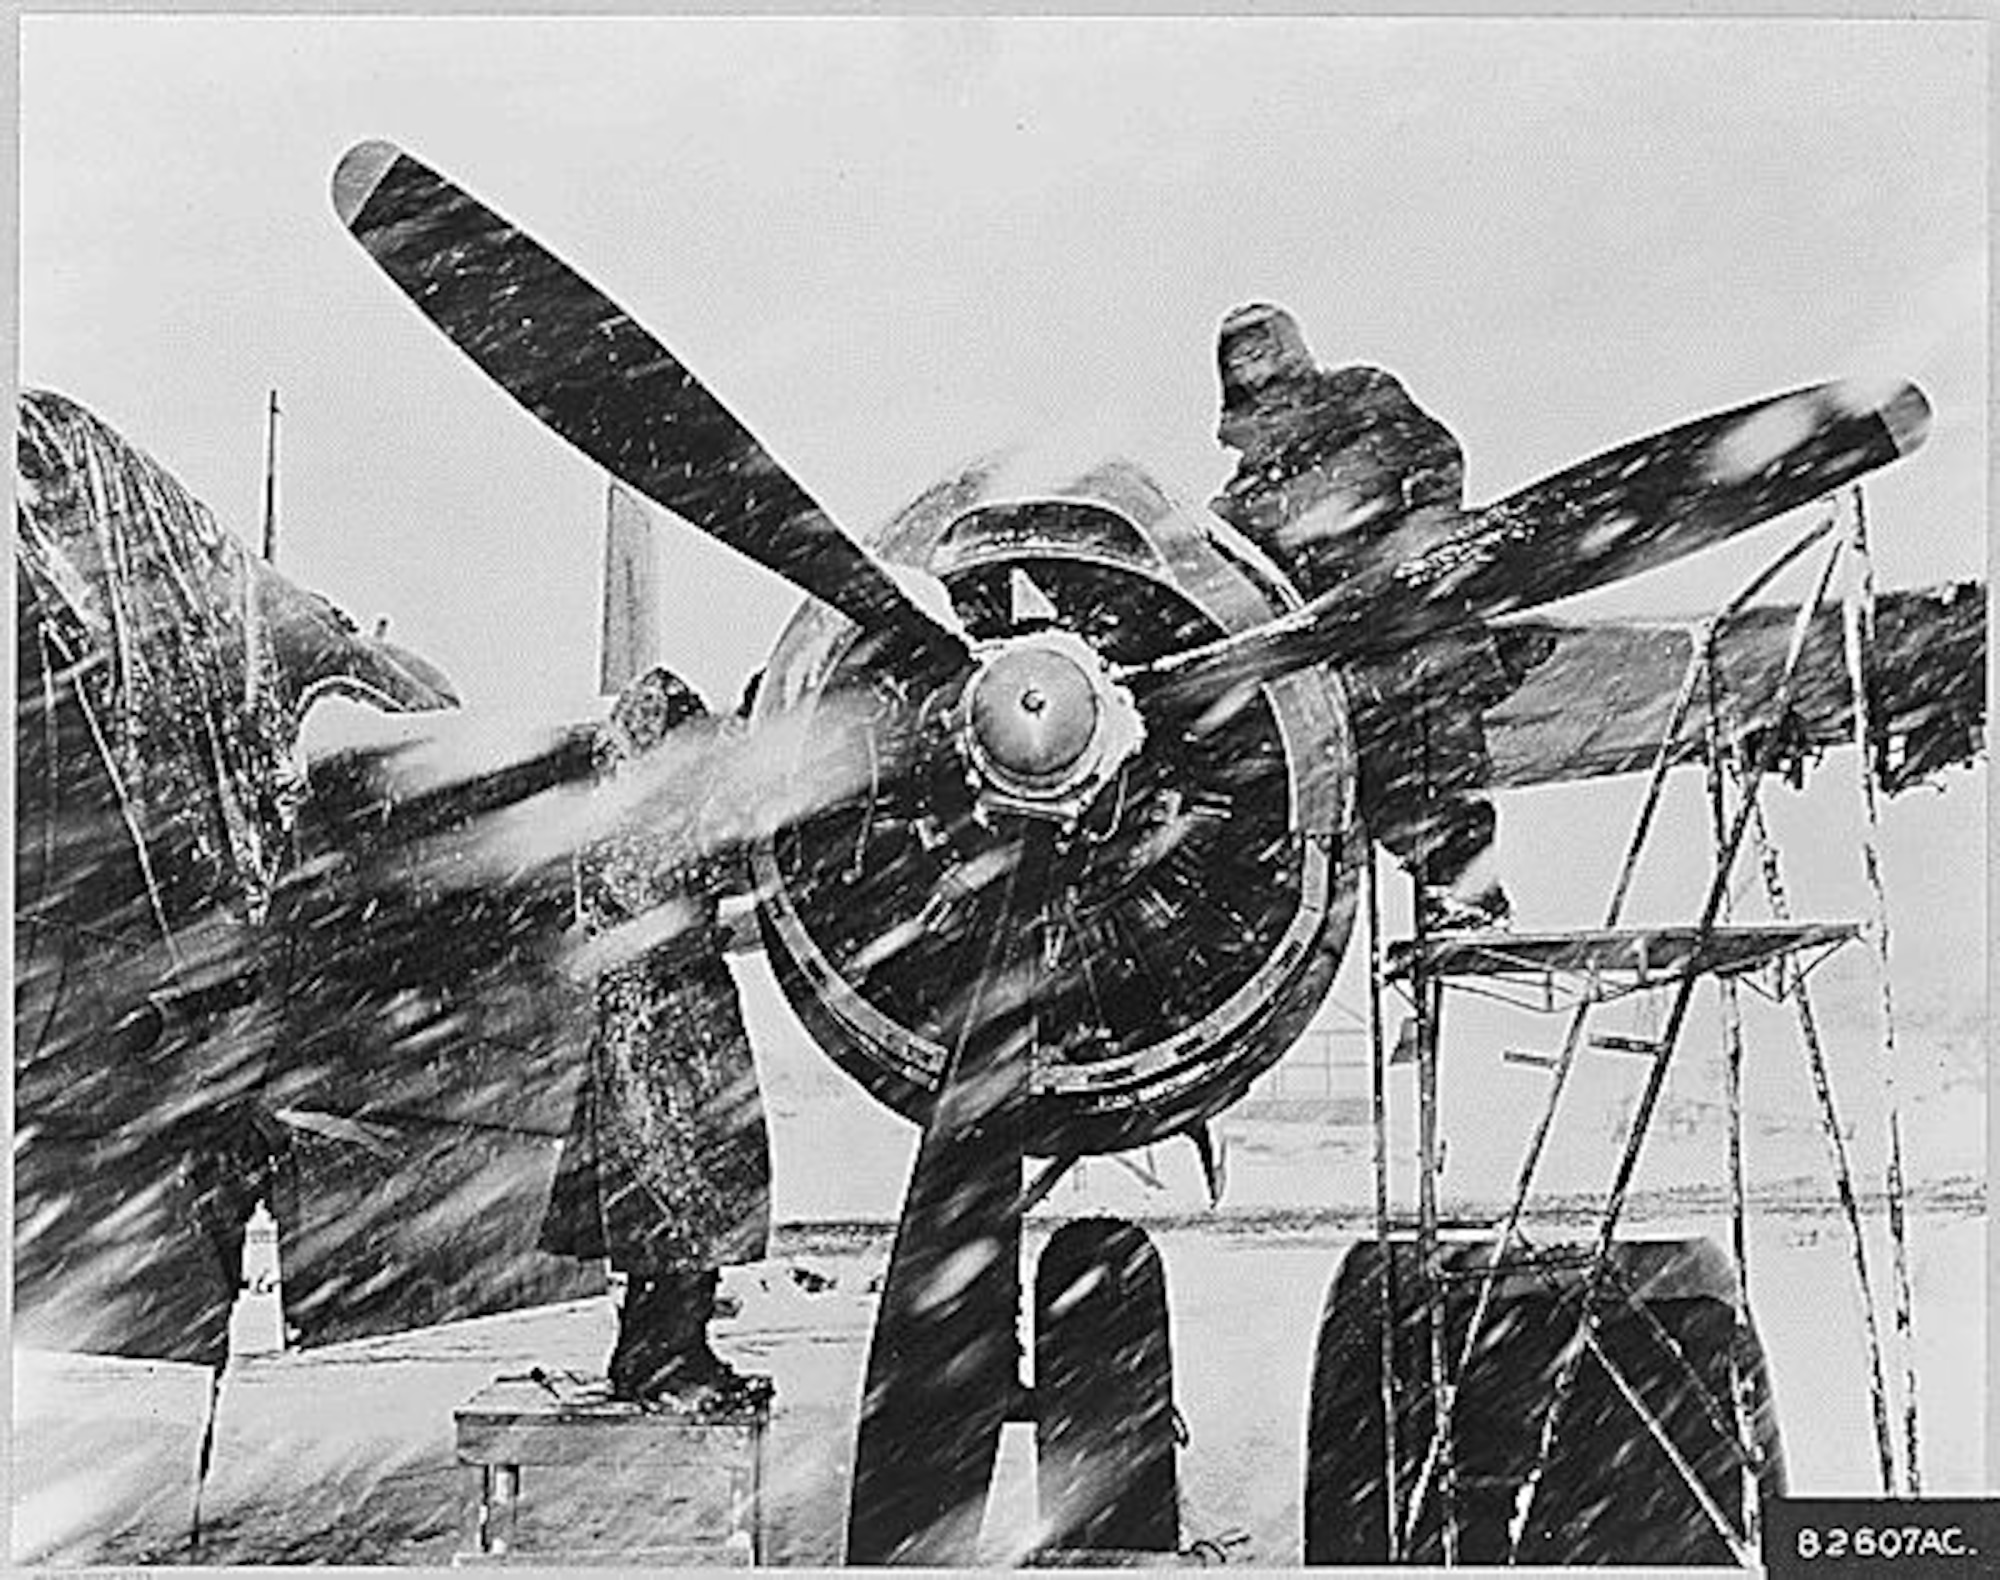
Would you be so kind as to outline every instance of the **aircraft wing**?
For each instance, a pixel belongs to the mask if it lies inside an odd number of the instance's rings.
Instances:
[[[584,812],[593,733],[587,725],[548,731],[535,740],[480,740],[453,718],[414,742],[341,752],[313,764],[296,871],[278,888],[270,927],[285,965],[271,993],[282,1004],[283,1046],[259,1099],[284,1133],[286,1165],[276,1211],[287,1320],[301,1345],[359,1337],[595,1293],[603,1288],[603,1270],[536,1250],[540,1218],[584,1067],[593,1014],[587,989],[565,969],[576,907],[566,829]]]
[[[635,818],[653,825],[724,798],[740,812],[755,796],[717,797],[715,776],[758,777],[768,746],[722,718],[686,722],[648,756],[643,770],[606,785],[600,775],[598,725],[507,728],[459,714],[421,720],[404,738],[331,753],[315,761],[299,829],[299,862],[275,894],[269,931],[284,968],[268,991],[282,1006],[283,1032],[258,1099],[286,1134],[277,1214],[287,1319],[303,1347],[591,1295],[604,1287],[604,1268],[540,1250],[542,1217],[583,1078],[596,1016],[589,958],[576,923],[575,856]],[[735,848],[743,832],[726,819],[705,834],[718,854]],[[716,927],[734,940],[750,922],[746,893]]]
[[[1694,626],[1667,624],[1521,620],[1493,628],[1514,690],[1485,715],[1495,786],[1521,787],[1649,770],[1656,758],[1693,653]],[[1982,747],[1986,713],[1986,587],[1975,581],[1881,595],[1871,661],[1872,720],[1878,781],[1892,793],[1946,767],[1970,761]],[[1779,684],[1797,611],[1791,607],[1757,606],[1744,610],[1721,633],[1717,670],[1731,739],[1777,729],[1787,758],[1853,742],[1852,696],[1838,605],[1821,608],[1811,622],[1787,715],[1777,714]],[[1707,717],[1705,691],[1686,715],[1671,747],[1676,763],[1701,757]]]

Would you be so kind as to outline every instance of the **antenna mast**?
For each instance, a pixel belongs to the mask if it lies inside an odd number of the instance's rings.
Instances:
[[[277,480],[277,434],[280,411],[277,389],[273,388],[269,393],[266,442],[262,555],[266,562],[275,565],[277,537],[276,486]]]

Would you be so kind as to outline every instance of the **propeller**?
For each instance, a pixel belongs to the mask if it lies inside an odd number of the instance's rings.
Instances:
[[[683,364],[613,301],[526,234],[426,165],[386,141],[366,141],[346,152],[332,177],[333,204],[344,226],[404,293],[475,363],[542,422],[601,466],[666,509],[842,612],[869,632],[904,634],[942,666],[959,669],[969,657],[963,639],[918,606]]]
[[[920,1142],[872,1334],[855,1449],[846,1557],[848,1565],[966,1566],[975,1562],[980,1523],[1005,1421],[1017,1416],[1021,1383],[1018,1337],[1024,1140],[1030,1049],[1037,1040],[1039,919],[1047,895],[1055,835],[1049,823],[1022,818],[1007,825],[991,856],[1000,872],[981,899],[982,921],[967,934],[978,955],[951,1060]]]
[[[1387,655],[1469,615],[1483,620],[1536,607],[1665,565],[1809,503],[1919,447],[1928,433],[1930,406],[1918,388],[1905,383],[1871,391],[1847,382],[1809,386],[1699,418],[1603,452],[1466,515],[1439,539],[1398,557],[1393,548],[1301,608],[1253,629],[1135,667],[1118,676],[1149,709],[1204,708],[1232,692],[1326,660],[1346,661]]]

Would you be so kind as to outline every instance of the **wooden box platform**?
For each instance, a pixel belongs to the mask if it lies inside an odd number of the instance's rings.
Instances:
[[[458,1563],[627,1564],[649,1567],[753,1565],[762,1558],[761,1495],[769,1394],[738,1411],[702,1412],[616,1400],[603,1380],[537,1372],[525,1377],[502,1377],[455,1411],[458,1461],[473,1470],[466,1539]],[[533,1467],[532,1488],[523,1481],[526,1467]]]

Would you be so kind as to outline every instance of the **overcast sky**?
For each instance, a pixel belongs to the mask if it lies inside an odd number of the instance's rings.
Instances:
[[[501,395],[411,309],[341,230],[327,196],[331,169],[356,140],[394,139],[538,235],[672,345],[845,523],[864,530],[970,454],[1047,433],[1133,452],[1194,499],[1221,482],[1212,333],[1231,305],[1261,297],[1293,306],[1321,358],[1386,364],[1463,439],[1474,500],[1492,498],[1622,439],[1809,380],[1890,373],[1919,381],[1938,413],[1929,446],[1870,485],[1883,578],[1895,585],[1984,573],[1987,537],[1987,112],[1983,22],[1151,20],[507,20],[151,18],[130,15],[29,17],[22,25],[21,379],[83,400],[151,451],[248,538],[257,531],[266,389],[283,391],[282,568],[443,663],[476,705],[578,711],[594,690],[602,477]],[[683,529],[669,528],[668,655],[717,701],[732,699],[795,600],[785,587]],[[1977,850],[1982,775],[1931,806],[1895,811],[1938,946],[1911,962],[1938,990],[1985,937],[1972,875],[1924,852]],[[1542,924],[1583,922],[1530,853],[1574,833],[1583,792],[1512,797],[1502,816],[1525,911]],[[1597,610],[1699,613],[1774,550],[1767,535],[1598,597]],[[1847,780],[1812,814],[1824,848],[1853,851]],[[1630,814],[1593,814],[1613,860]],[[1854,910],[1866,895],[1842,885],[1822,908]]]
[[[1903,582],[1984,568],[1984,47],[1979,24],[1266,20],[506,20],[155,18],[31,17],[23,25],[22,377],[100,409],[251,537],[259,516],[264,391],[283,391],[282,565],[442,661],[474,699],[573,708],[592,690],[600,479],[442,342],[339,229],[326,190],[341,151],[366,136],[398,141],[531,230],[622,302],[700,372],[844,522],[864,530],[966,455],[1033,435],[1103,435],[1201,498],[1227,471],[1213,438],[1215,321],[1244,298],[1291,304],[1322,358],[1387,364],[1463,438],[1474,499],[1492,497],[1633,434],[1811,379],[1889,371],[1922,382],[1940,413],[1931,447],[1877,489],[1886,574]],[[770,577],[676,531],[669,646],[706,690],[732,697],[792,600]],[[1704,566],[1618,606],[1696,609],[1725,568]]]

